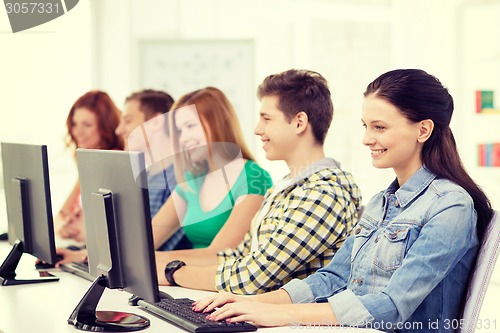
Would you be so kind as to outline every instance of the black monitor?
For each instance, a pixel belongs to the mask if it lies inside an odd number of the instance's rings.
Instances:
[[[52,207],[50,199],[49,168],[47,154],[47,146],[41,145],[2,142],[2,162],[8,225],[8,234],[9,242],[14,246],[0,268],[0,281],[3,286],[42,282],[56,281],[60,279],[47,272],[41,271],[15,272],[23,253],[28,253],[46,262],[53,263],[57,262],[54,234],[54,226],[52,216]]]
[[[49,180],[47,149],[46,145],[37,145],[1,142],[5,196],[8,222],[8,240],[14,246],[0,268],[0,281],[2,285],[13,285],[42,282],[56,281],[60,278],[43,271],[15,272],[23,253],[27,253],[49,263],[56,263],[56,255]]]
[[[87,243],[89,271],[96,279],[67,321],[80,329],[92,331],[129,331],[142,329],[149,326],[149,321],[144,317],[132,314],[110,311],[96,311],[96,307],[105,288],[122,289],[151,302],[159,302],[160,294],[156,272],[155,258],[146,174],[136,171],[145,169],[144,157],[142,152],[102,150],[77,149],[77,159],[85,224],[87,235]]]

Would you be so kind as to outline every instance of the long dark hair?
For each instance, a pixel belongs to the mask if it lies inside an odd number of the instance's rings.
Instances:
[[[454,107],[453,98],[437,78],[420,69],[398,69],[383,74],[368,85],[364,93],[365,97],[372,94],[387,101],[392,104],[408,119],[413,122],[418,122],[430,118],[434,123],[434,129],[432,135],[423,145],[421,158],[424,166],[439,177],[449,179],[465,189],[473,199],[475,209],[478,215],[477,230],[479,238],[482,239],[487,226],[493,215],[491,204],[483,191],[472,179],[465,170],[457,150],[455,139],[449,125],[453,112]]]

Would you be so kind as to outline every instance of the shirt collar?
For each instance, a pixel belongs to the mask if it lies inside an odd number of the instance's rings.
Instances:
[[[272,188],[268,192],[269,194],[274,193],[279,193],[292,186],[304,182],[306,178],[308,178],[319,171],[324,169],[331,168],[336,168],[340,169],[340,163],[336,160],[332,158],[325,157],[313,163],[300,171],[298,175],[294,178],[290,178],[290,174],[288,174],[282,179],[274,183]]]
[[[323,158],[309,165],[305,168],[299,171],[298,175],[294,178],[296,182],[297,181],[301,181],[300,180],[308,177],[321,170],[328,168],[336,168],[340,169],[340,163],[336,160],[332,158],[326,157]],[[291,179],[289,174],[288,174],[283,178],[286,179]]]
[[[420,195],[430,184],[437,176],[431,172],[424,166],[422,166],[399,188],[397,177],[386,190],[384,193],[384,198],[390,194],[394,193],[401,207],[405,207],[409,203],[416,197]]]

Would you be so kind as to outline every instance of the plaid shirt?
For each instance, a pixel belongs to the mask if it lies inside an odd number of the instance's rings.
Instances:
[[[335,167],[322,169],[290,185],[276,196],[272,195],[274,187],[267,192],[261,208],[266,207],[266,202],[271,199],[271,204],[262,221],[253,221],[252,224],[261,222],[258,228],[252,227],[243,240],[235,249],[227,249],[219,253],[219,264],[216,276],[216,288],[238,294],[257,294],[277,289],[294,278],[304,278],[329,263],[335,253],[340,247],[354,226],[357,217],[356,212],[361,200],[361,194],[351,175]],[[258,237],[258,250],[251,252],[252,237]]]

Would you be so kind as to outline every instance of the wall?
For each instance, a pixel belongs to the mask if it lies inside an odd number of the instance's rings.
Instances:
[[[122,100],[131,90],[140,89],[139,58],[141,41],[156,40],[213,40],[250,39],[254,41],[254,79],[249,90],[244,92],[255,100],[253,123],[258,119],[258,104],[255,98],[255,89],[266,75],[291,68],[308,68],[322,73],[329,81],[332,89],[335,108],[334,122],[326,143],[327,153],[340,160],[346,169],[351,170],[363,188],[366,199],[393,177],[390,171],[381,171],[382,176],[373,181],[369,170],[369,152],[360,144],[362,129],[360,119],[361,93],[368,82],[378,74],[391,67],[393,12],[390,0],[353,2],[343,1],[255,1],[251,2],[219,0],[211,1],[167,1],[109,0],[93,2],[95,17],[94,24],[98,32],[96,61],[102,75],[97,75],[95,84],[106,88],[117,101]],[[253,125],[245,127],[247,135],[261,164],[268,169],[275,178],[282,177],[287,171],[283,162],[270,162],[265,159],[258,138],[252,135]],[[231,78],[237,87],[239,77]],[[119,36],[108,43],[109,36]],[[242,119],[248,115],[239,115]]]
[[[140,41],[183,40],[212,40],[251,39],[255,43],[254,88],[266,75],[294,67],[312,69],[321,73],[329,80],[335,107],[335,117],[325,145],[327,154],[340,160],[345,168],[352,172],[363,190],[365,201],[385,186],[394,176],[391,170],[374,170],[370,165],[370,158],[367,148],[361,145],[362,129],[360,120],[361,95],[368,82],[384,71],[395,68],[422,68],[435,75],[449,88],[456,101],[456,111],[452,125],[460,150],[464,151],[463,132],[466,125],[460,82],[460,57],[456,52],[460,41],[457,26],[457,12],[464,0],[419,1],[417,6],[412,0],[346,1],[310,1],[290,0],[270,1],[190,0],[108,0],[93,1],[96,51],[94,55],[98,70],[94,78],[94,85],[105,87],[117,101],[122,101],[130,91],[140,88]],[[265,159],[258,140],[254,136],[252,146],[261,164],[268,169],[275,178],[281,177],[287,170],[282,162],[270,162]],[[464,153],[466,165],[473,165],[472,157]],[[252,126],[248,126],[246,136],[252,140]],[[254,107],[256,118],[259,106],[257,100]],[[253,89],[245,93],[253,97],[255,93]]]
[[[462,130],[460,140],[465,165],[476,182],[481,185],[489,196],[496,209],[500,209],[500,167],[486,167],[478,165],[478,144],[483,143],[500,143],[500,111],[492,114],[476,113],[476,105],[475,90],[491,90],[495,93],[494,107],[500,110],[500,45],[496,42],[500,40],[500,1],[468,1],[457,9],[457,28],[461,30],[458,48],[460,56],[459,61],[460,66],[459,77],[461,102],[460,107],[461,112]]]
[[[76,177],[76,166],[72,157],[72,152],[65,148],[65,120],[70,107],[77,97],[91,88],[91,52],[92,48],[90,23],[90,4],[86,1],[81,1],[78,5],[61,17],[40,26],[22,32],[12,33],[5,10],[0,10],[0,43],[1,47],[0,60],[0,93],[2,104],[0,111],[0,141],[48,145],[50,175],[53,209],[58,210]],[[1,179],[0,184],[0,232],[6,229],[6,216]]]
[[[495,1],[427,0],[416,1],[408,0],[278,0],[274,1],[212,0],[82,0],[74,9],[56,20],[24,32],[11,34],[5,12],[0,11],[0,44],[2,48],[0,67],[3,108],[0,112],[0,140],[49,144],[51,175],[54,208],[58,207],[75,176],[75,168],[72,153],[64,149],[65,119],[69,107],[78,96],[92,88],[107,90],[119,106],[130,92],[140,88],[139,46],[142,40],[254,40],[254,88],[269,74],[294,67],[317,70],[329,80],[335,107],[335,116],[326,144],[327,154],[338,158],[347,170],[351,170],[363,191],[365,202],[375,193],[386,186],[394,176],[391,170],[376,170],[370,166],[369,150],[361,145],[362,129],[360,120],[361,96],[367,83],[386,70],[398,67],[422,68],[439,77],[455,97],[456,112],[452,125],[466,166],[491,195],[495,206],[500,207],[497,185],[490,181],[499,174],[475,168],[476,159],[467,142],[476,139],[468,117],[471,101],[466,90],[471,88],[462,84],[464,78],[463,33],[459,12],[475,4],[489,4]],[[266,161],[258,140],[254,137],[253,147],[259,161],[277,179],[287,171],[283,163]],[[253,124],[244,127],[251,139]],[[256,120],[259,105],[255,98],[254,112]],[[493,125],[488,125],[483,132],[494,132]],[[480,30],[483,22],[476,22],[474,28]],[[497,24],[492,27],[494,33],[500,31]],[[253,98],[255,90],[246,92]]]

